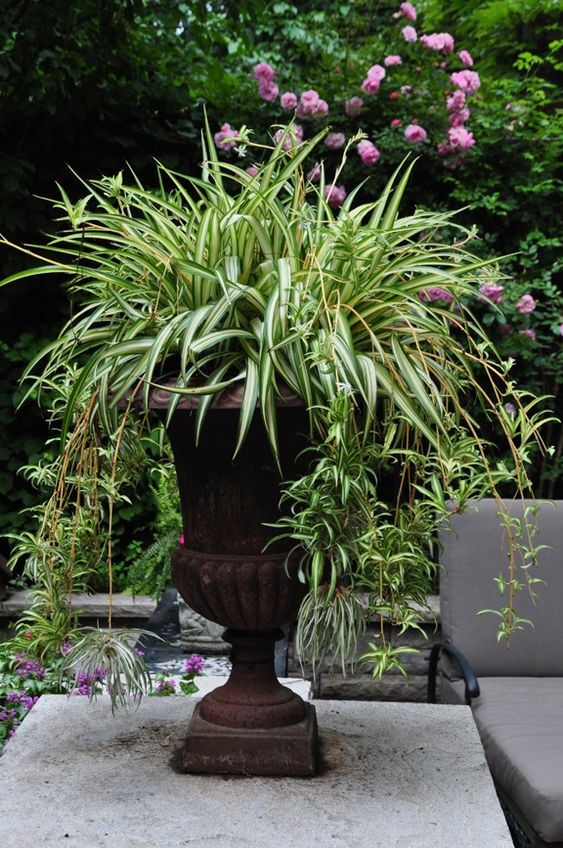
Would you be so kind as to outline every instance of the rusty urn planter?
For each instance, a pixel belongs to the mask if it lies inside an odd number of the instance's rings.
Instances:
[[[281,627],[294,621],[306,588],[297,578],[297,560],[288,558],[287,542],[274,544],[263,551],[273,531],[263,524],[277,520],[280,478],[258,412],[242,447],[233,461],[241,397],[234,390],[219,395],[208,412],[197,448],[195,444],[195,413],[198,401],[184,396],[167,426],[178,478],[185,542],[172,556],[172,574],[176,588],[193,610],[227,628],[223,638],[231,644],[232,671],[226,683],[205,696],[196,706],[184,745],[182,766],[186,772],[200,773],[308,776],[315,774],[317,734],[315,709],[277,680],[274,667],[274,642],[283,636]],[[281,465],[285,476],[291,477],[295,470],[297,454],[304,448],[305,413],[300,401],[288,393],[279,401],[278,420]],[[169,392],[155,391],[150,406],[164,410],[168,405]]]

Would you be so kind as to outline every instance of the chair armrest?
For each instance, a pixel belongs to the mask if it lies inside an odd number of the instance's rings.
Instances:
[[[434,645],[431,650],[428,677],[428,695],[427,699],[429,703],[436,703],[436,684],[437,668],[439,657],[442,651],[447,654],[455,661],[461,672],[465,685],[465,704],[470,705],[473,698],[479,697],[480,691],[478,680],[466,656],[452,643],[445,640]]]

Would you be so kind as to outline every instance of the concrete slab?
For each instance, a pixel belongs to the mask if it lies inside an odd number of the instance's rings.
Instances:
[[[473,720],[468,707],[433,705],[323,701],[316,704],[323,744],[324,771],[313,779],[179,775],[171,765],[196,700],[183,698],[145,698],[138,710],[112,716],[106,698],[91,705],[79,697],[43,696],[0,757],[0,844],[5,848],[79,846],[89,848],[152,848],[156,845],[198,848],[435,848],[510,848],[512,843],[496,798]]]

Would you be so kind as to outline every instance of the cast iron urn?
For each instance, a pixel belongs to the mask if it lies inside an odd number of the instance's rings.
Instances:
[[[257,410],[244,444],[233,460],[241,396],[236,390],[220,393],[210,407],[196,448],[195,434],[197,399],[184,395],[166,427],[173,451],[180,496],[185,544],[178,548],[172,558],[172,578],[181,595],[195,611],[227,628],[223,638],[231,644],[232,671],[226,683],[205,696],[196,706],[183,748],[183,767],[186,772],[291,776],[310,776],[315,773],[317,732],[315,709],[277,679],[274,667],[274,645],[283,635],[281,627],[294,621],[306,588],[297,578],[297,559],[290,557],[287,543],[268,544],[273,532],[267,525],[279,517],[280,476]],[[300,399],[286,391],[280,397],[277,408],[280,461],[284,477],[291,478],[296,472],[297,457],[305,446],[306,415]],[[153,393],[151,407],[166,410],[171,394],[159,389]]]

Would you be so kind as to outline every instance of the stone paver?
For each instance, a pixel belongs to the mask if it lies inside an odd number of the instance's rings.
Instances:
[[[113,719],[105,697],[90,705],[83,697],[43,696],[0,757],[0,844],[2,848],[79,846],[89,848],[153,848],[157,845],[209,848],[431,848],[510,848],[512,843],[497,800],[469,708],[441,705],[316,701],[322,744],[323,770],[313,779],[195,776],[176,773],[173,756],[184,735],[195,700],[186,698],[145,698],[137,711],[121,712]]]

